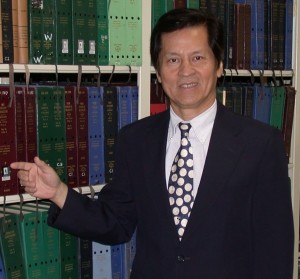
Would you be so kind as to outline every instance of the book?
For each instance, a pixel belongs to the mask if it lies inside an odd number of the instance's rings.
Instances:
[[[250,40],[251,36],[251,6],[248,4],[234,3],[234,26],[233,49],[233,67],[237,69],[250,69],[251,53],[251,44]]]
[[[246,116],[247,117],[252,117],[253,113],[253,101],[254,91],[253,86],[249,85],[247,86],[243,86],[242,91],[242,115]]]
[[[65,92],[63,87],[41,86],[36,86],[37,116],[37,132],[38,154],[41,159],[54,168],[54,169],[62,181],[66,182],[66,141],[65,118]]]
[[[247,0],[246,3],[250,5],[251,5],[251,57],[250,68],[252,69],[256,69],[263,70],[264,68],[264,51],[263,53],[264,45],[264,1],[260,0]]]
[[[270,125],[279,129],[280,130],[282,130],[283,117],[285,104],[285,90],[283,86],[274,86],[272,87],[271,88],[271,95],[272,93],[270,108]]]
[[[99,65],[108,65],[109,63],[109,40],[108,19],[108,0],[103,0],[101,1],[97,1],[97,9],[96,7],[97,13],[97,49],[96,47],[97,55],[96,64]]]
[[[125,3],[127,3],[123,0],[112,0],[108,6],[108,19],[109,41],[109,65],[126,65],[126,34]]]
[[[37,219],[33,222],[37,222],[36,231],[32,232],[32,236],[36,235],[40,226],[41,233],[36,237],[40,238],[35,241],[42,242],[42,247],[39,249],[43,250],[43,258],[39,261],[43,261],[44,269],[44,273],[45,279],[60,278],[60,271],[59,234],[59,230],[50,226],[47,224],[48,210],[50,205],[50,201],[36,201],[35,203],[29,202],[24,203],[20,208],[18,205],[9,205],[12,207],[19,208],[19,211],[22,212],[26,211],[34,213]]]
[[[59,256],[60,264],[60,277],[58,278],[78,278],[79,270],[79,266],[77,256],[78,258],[78,238],[68,233],[62,232],[64,231],[59,231],[59,244],[60,250],[59,248],[60,258]]]
[[[285,86],[285,105],[283,119],[282,130],[285,147],[287,158],[289,158],[291,153],[291,146],[292,130],[294,119],[295,99],[296,91],[294,87],[290,86]]]
[[[3,63],[3,43],[2,28],[2,13],[0,12],[0,59],[0,63]],[[3,10],[1,8],[2,2],[0,1],[0,11]]]
[[[77,121],[77,100],[76,95],[77,97],[76,90],[77,90],[75,86],[64,86],[65,98],[65,114],[66,136],[66,154],[67,162],[66,160],[67,178],[67,184],[70,188],[74,188],[79,186],[78,175],[78,137],[77,128],[78,130]]]
[[[55,27],[56,31],[55,30],[56,38],[56,64],[68,65],[72,65],[74,62],[73,38],[72,17],[72,1],[60,0],[55,0],[56,10],[56,23]]]
[[[103,103],[103,87],[88,87],[88,132],[89,162],[89,185],[95,185],[104,183],[104,142]]]
[[[31,162],[33,162],[34,158],[34,157],[38,155],[37,142],[37,122],[36,115],[37,117],[36,98],[36,88],[33,86],[26,86],[24,87],[25,91],[25,100],[24,104],[25,108],[25,123],[26,123],[24,132],[25,136],[26,161]]]
[[[131,123],[132,115],[132,111],[131,92],[131,88],[132,87],[123,85],[121,86],[117,86],[117,93],[118,109],[117,107],[118,115],[118,130],[119,130],[126,125],[130,124]]]
[[[1,248],[0,251],[0,279],[5,279],[7,278],[5,273],[4,266],[4,262],[1,252]]]
[[[12,32],[13,50],[13,63],[15,63],[15,64],[19,63],[19,50],[18,29],[18,0],[12,0],[11,3],[11,16]]]
[[[200,5],[199,0],[187,0],[186,7],[189,8],[199,9],[200,7]]]
[[[113,86],[104,87],[103,97],[104,131],[104,147],[105,169],[105,182],[109,182],[112,180],[115,162],[114,155],[114,147],[118,131],[118,112],[117,87]]]
[[[121,279],[126,278],[126,276],[124,268],[124,250],[125,244],[116,244],[118,245],[113,245],[110,247],[111,251],[111,268],[112,278],[117,278]]]
[[[0,148],[1,168],[0,191],[0,195],[3,196],[17,194],[19,189],[18,185],[17,172],[10,169],[10,163],[17,161],[16,135],[16,117],[15,115],[16,111],[14,94],[9,86],[0,86],[0,117],[1,121],[0,126]]]
[[[2,210],[0,213],[0,220],[1,224],[0,229],[0,253],[2,256],[5,271],[6,275],[6,279],[22,279],[26,278],[25,269],[25,264],[23,256],[22,246],[20,237],[19,216],[14,214],[7,214]]]
[[[79,262],[79,274],[80,272],[79,278],[82,279],[93,279],[93,264],[92,255],[93,257],[92,250],[92,241],[84,239],[78,238],[79,244],[79,256],[78,254]]]
[[[96,63],[96,50],[97,28],[97,11],[96,6],[97,2],[94,0],[72,0],[73,6],[73,34],[74,56],[74,64],[78,64],[88,65]]]
[[[260,85],[255,85],[254,88],[253,110],[253,118],[258,120],[264,123],[269,124],[270,122],[270,117],[271,101],[272,95],[271,88],[270,86]]]
[[[22,253],[24,260],[25,278],[38,278],[42,279],[46,278],[45,265],[45,252],[44,247],[45,247],[43,235],[42,223],[36,210],[32,208],[21,208],[21,204],[18,205],[6,206],[6,213],[16,215],[19,219],[17,220],[20,232],[19,233],[20,243],[21,241]]]
[[[78,172],[78,186],[85,186],[89,185],[89,161],[88,130],[88,91],[87,87],[81,87],[76,89],[76,100],[77,108],[76,106],[77,116],[77,143],[78,141],[77,150]]]
[[[56,11],[55,9],[54,0],[48,0],[40,1],[30,0],[28,4],[28,12],[29,18],[28,22],[29,36],[29,64],[56,64],[56,38],[55,31],[56,19],[55,15]]]
[[[165,94],[161,85],[156,78],[152,78],[154,79],[151,79],[150,98],[150,115],[153,115],[166,110],[167,108],[167,99]]]
[[[125,55],[124,63],[127,65],[141,66],[142,62],[142,1],[136,0],[126,0],[125,3],[125,49],[126,57]]]
[[[293,50],[292,52],[293,32],[293,0],[284,0],[286,1],[285,24],[285,43],[284,47],[285,53],[285,57],[284,64],[285,62],[284,69],[287,70],[292,69],[292,58]]]
[[[131,86],[131,92],[130,96],[131,102],[131,123],[138,120],[139,118],[139,87],[137,86]]]
[[[13,32],[12,11],[12,1],[8,0],[1,0],[1,9],[2,29],[2,43],[3,59],[3,63],[5,63],[9,64],[14,62],[13,51],[14,47],[13,46]]]
[[[93,271],[93,278],[112,278],[111,257],[111,249],[109,245],[106,245],[98,243],[93,241],[92,244],[92,249],[93,255],[92,253]]]
[[[25,108],[26,110],[25,103],[25,89],[26,88],[17,86],[16,85],[14,94],[15,102],[15,110],[16,132],[16,155],[17,161],[25,161],[27,160],[26,141],[26,137],[25,133],[26,127]],[[17,181],[18,185],[18,192],[19,194],[24,193],[24,187],[21,187],[21,186],[18,179]]]
[[[157,0],[152,0],[151,3],[151,29],[153,29],[156,24],[158,20],[166,11],[165,1]]]
[[[29,60],[28,59],[28,43],[29,45],[28,38],[28,5],[27,1],[22,0],[18,0],[17,3],[17,7],[18,7],[17,11],[18,21],[18,33],[17,31],[18,37],[18,63],[23,64],[28,64]]]

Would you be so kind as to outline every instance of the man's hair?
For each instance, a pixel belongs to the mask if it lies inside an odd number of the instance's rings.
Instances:
[[[201,9],[173,9],[166,13],[160,17],[152,31],[150,43],[150,50],[151,60],[153,65],[158,72],[160,68],[159,61],[159,56],[161,49],[161,38],[163,33],[168,33],[172,32],[189,27],[202,26],[206,27],[207,32],[208,36],[208,43],[213,52],[217,62],[218,67],[224,58],[223,27],[222,23],[214,16]]]

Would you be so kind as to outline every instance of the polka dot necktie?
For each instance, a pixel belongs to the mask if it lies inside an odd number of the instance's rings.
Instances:
[[[181,240],[193,205],[194,199],[192,194],[193,186],[193,155],[191,145],[188,136],[191,125],[190,123],[179,123],[179,128],[181,131],[181,144],[179,149],[176,155],[173,163],[171,169],[168,188],[169,196],[169,200],[174,218],[174,221],[178,231],[179,239]]]

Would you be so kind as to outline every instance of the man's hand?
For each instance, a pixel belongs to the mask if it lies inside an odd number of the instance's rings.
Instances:
[[[34,158],[34,163],[24,162],[15,162],[10,165],[12,169],[18,169],[18,176],[20,183],[31,196],[36,197],[42,199],[49,199],[55,203],[61,208],[62,208],[66,199],[68,188],[60,179],[59,177],[52,167],[51,167],[37,157]]]

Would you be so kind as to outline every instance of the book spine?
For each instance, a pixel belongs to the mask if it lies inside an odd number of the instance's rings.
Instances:
[[[19,48],[18,31],[19,33],[18,27],[19,23],[18,22],[18,0],[12,0],[11,3],[12,23],[11,21],[12,27],[12,32],[13,50],[13,63],[19,63]]]
[[[126,55],[125,60],[125,64],[128,65],[141,66],[142,62],[142,5],[142,1],[137,0],[131,1],[133,0],[126,0],[125,5],[125,25],[126,23],[125,29],[126,33],[125,38],[125,51]]]
[[[290,156],[291,146],[292,130],[294,119],[295,98],[296,91],[294,87],[289,86],[285,86],[285,97],[286,95],[283,121],[283,127],[282,129],[285,146],[286,154],[287,158],[291,157]]]
[[[97,49],[96,47],[97,55],[97,59],[96,64],[101,65],[108,65],[109,61],[109,41],[108,20],[108,2],[107,0],[97,1]]]
[[[88,132],[89,136],[88,140],[89,150],[89,185],[94,185],[104,183],[104,140],[103,117],[103,87],[88,87]]]
[[[93,254],[92,249],[92,241],[84,239],[78,238],[79,244],[79,270],[80,274],[79,278],[82,279],[93,279],[93,263],[92,258]]]
[[[56,63],[64,65],[71,65],[74,63],[73,58],[74,60],[73,54],[74,56],[73,47],[73,41],[72,18],[72,1],[59,0],[55,0],[56,10],[56,23],[55,27],[56,31],[55,30],[56,38],[56,59],[57,57]]]
[[[18,0],[18,29],[18,49],[19,63],[22,64],[28,64],[28,13],[28,6],[27,1],[22,0]]]
[[[2,34],[3,54],[3,63],[8,63],[6,64],[12,63],[14,62],[13,51],[13,29],[12,8],[12,1],[8,0],[1,0],[1,8],[2,28]]]
[[[88,149],[89,151],[88,140],[88,92],[86,87],[81,87],[77,92],[77,98],[76,96],[77,104],[77,129],[78,137],[77,135],[78,141],[77,157],[78,165],[78,186],[87,186],[89,182],[88,180],[89,176],[89,154]]]
[[[112,278],[111,259],[111,250],[110,246],[101,244],[99,243],[93,242],[92,244],[93,258],[92,257],[93,265],[93,278]]]
[[[36,102],[36,88],[34,87],[25,87],[25,128],[26,126],[25,133],[25,138],[26,144],[25,142],[26,157],[26,161],[31,162],[33,162],[34,157],[37,156],[38,152],[37,147],[37,122],[36,115],[37,117]]]
[[[108,15],[109,37],[109,65],[126,65],[126,59],[125,61],[126,53],[126,32],[125,9],[125,0],[116,0],[112,1],[108,7]]]
[[[293,50],[292,52],[293,38],[293,0],[286,0],[286,5],[285,24],[285,60],[284,69],[288,70],[291,69],[292,69],[292,56]]]
[[[78,160],[77,156],[78,148],[77,115],[76,104],[76,86],[65,86],[65,112],[66,138],[67,168],[67,184],[70,188],[74,188],[79,186],[78,177]]]
[[[118,130],[118,113],[117,109],[118,105],[117,96],[117,87],[108,86],[104,88],[103,97],[103,103],[104,125],[104,147],[105,169],[105,182],[109,182],[112,180],[115,162],[114,155],[114,147],[117,134]]]
[[[3,63],[3,39],[2,24],[2,12],[0,12],[0,63]],[[0,11],[2,10],[1,5],[2,5],[2,1],[0,1]]]
[[[18,181],[16,172],[11,170],[9,165],[17,160],[16,138],[16,128],[15,105],[15,98],[12,99],[10,89],[8,86],[0,86],[0,117],[1,121],[0,128],[0,148],[1,168],[0,191],[0,195],[3,196],[17,194],[18,192]]]

